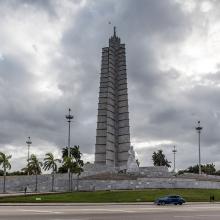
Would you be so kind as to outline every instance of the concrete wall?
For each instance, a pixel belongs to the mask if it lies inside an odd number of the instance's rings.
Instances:
[[[29,175],[31,176],[7,176],[6,179],[6,191],[9,192],[20,192],[24,191],[24,188],[27,187],[29,192],[33,192],[35,190],[35,186],[36,178],[34,175]],[[38,181],[39,191],[51,191],[52,176],[49,174],[45,175],[39,175],[38,177]],[[55,189],[57,189],[59,191],[66,191],[68,188],[68,174],[56,174],[55,179]],[[0,192],[4,191],[3,190],[3,178],[1,175],[0,180]]]
[[[209,181],[192,179],[176,178],[175,177],[169,178],[139,178],[135,180],[86,180],[80,179],[78,183],[76,175],[73,180],[73,189],[77,189],[77,181],[79,190],[86,191],[102,190],[133,189],[158,188],[192,188],[215,189],[220,189],[220,183],[218,180],[214,181],[215,180]],[[7,192],[20,192],[24,191],[24,187],[27,186],[29,191],[34,191],[35,187],[35,176],[9,176],[6,180],[6,188]],[[68,174],[57,174],[55,177],[55,184],[54,189],[59,192],[68,191]],[[40,175],[38,178],[38,188],[40,192],[47,192],[51,191],[51,175]],[[0,192],[2,191],[3,181],[3,177],[0,177]]]
[[[94,181],[88,180],[80,180],[79,183],[79,190],[109,190],[124,189],[122,190],[131,189],[136,189],[157,188],[191,188],[212,189],[220,189],[220,182],[208,181],[198,181],[190,179],[167,178],[166,178],[140,178],[136,180],[110,180],[112,181],[98,180]]]
[[[169,171],[167,167],[163,166],[152,166],[150,167],[141,167],[139,168],[139,172],[140,176],[149,177],[172,177],[172,175]]]

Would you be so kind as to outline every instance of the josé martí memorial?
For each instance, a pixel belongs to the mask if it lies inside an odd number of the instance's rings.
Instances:
[[[100,80],[98,110],[96,136],[95,153],[95,160],[93,164],[86,164],[83,171],[78,180],[77,176],[73,176],[72,187],[70,187],[74,190],[92,191],[97,190],[132,189],[157,188],[205,188],[220,189],[220,177],[199,175],[188,175],[176,176],[165,167],[138,167],[135,156],[135,147],[131,146],[130,139],[130,127],[129,120],[127,75],[126,60],[126,51],[125,44],[121,43],[121,39],[117,35],[115,26],[112,37],[110,37],[108,47],[102,48],[102,54]],[[35,187],[35,176],[7,176],[6,192],[18,192],[23,191],[25,185],[29,191],[34,191]],[[69,190],[68,174],[55,174],[54,190],[59,192]],[[43,192],[51,191],[51,180],[52,178],[50,174],[38,175],[38,191]],[[3,184],[3,177],[0,177],[0,191],[2,190]]]

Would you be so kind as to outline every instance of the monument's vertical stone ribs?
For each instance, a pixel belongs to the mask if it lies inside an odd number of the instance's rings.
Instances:
[[[121,44],[120,39],[116,34],[115,26],[114,28],[114,34],[109,40],[109,47],[102,48],[102,59],[101,68],[100,85],[98,109],[97,129],[96,136],[95,161],[96,164],[115,166],[122,166],[127,164],[128,156],[128,152],[130,148],[130,137],[128,103],[127,81],[126,64],[125,44]]]

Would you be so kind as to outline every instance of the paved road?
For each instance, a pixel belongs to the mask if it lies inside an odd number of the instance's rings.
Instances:
[[[108,205],[71,205],[41,206],[37,205],[31,206],[27,205],[11,206],[0,206],[0,219],[5,220],[62,220],[114,220],[158,220],[220,220],[220,204],[192,204],[180,206],[165,206],[143,205],[142,204],[136,205]]]

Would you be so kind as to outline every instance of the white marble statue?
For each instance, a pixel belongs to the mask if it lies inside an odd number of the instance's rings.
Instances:
[[[131,146],[128,152],[129,155],[127,163],[127,173],[137,173],[139,172],[139,168],[137,162],[135,158],[135,152],[133,148],[133,146]]]

